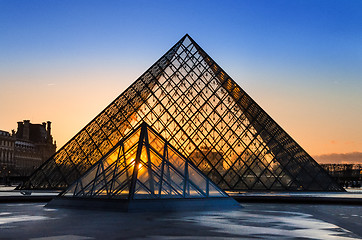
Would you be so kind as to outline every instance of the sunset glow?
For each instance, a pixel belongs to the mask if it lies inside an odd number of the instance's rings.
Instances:
[[[348,154],[362,152],[362,71],[361,67],[362,57],[361,32],[362,15],[360,11],[362,5],[359,1],[343,2],[299,2],[279,1],[278,5],[266,1],[224,2],[212,1],[208,4],[191,1],[185,4],[139,1],[132,3],[117,2],[108,4],[63,1],[46,5],[39,1],[1,1],[0,6],[0,27],[2,34],[0,41],[0,129],[10,131],[16,128],[16,122],[28,119],[33,123],[52,121],[53,138],[57,141],[58,149],[79,131],[141,75],[183,35],[188,32],[232,78],[286,131],[311,155]],[[210,23],[211,16],[216,17],[215,22]]]

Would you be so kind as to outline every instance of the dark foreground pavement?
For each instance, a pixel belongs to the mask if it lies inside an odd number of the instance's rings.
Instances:
[[[58,239],[179,239],[345,239],[362,239],[362,206],[333,205],[289,204],[243,203],[244,208],[237,211],[215,212],[154,213],[129,213],[63,209],[46,209],[43,203],[1,203],[0,208],[0,239],[39,239],[43,240]]]

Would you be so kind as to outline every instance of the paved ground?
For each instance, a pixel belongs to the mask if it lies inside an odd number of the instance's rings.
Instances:
[[[16,204],[10,204],[2,203],[0,207],[0,239],[36,239],[40,240],[59,239],[180,239],[342,239],[346,240],[353,239],[362,239],[362,206],[328,205],[290,204],[243,204],[244,208],[238,211],[220,212],[203,212],[165,213],[161,214],[149,213],[145,214],[62,209],[51,209],[43,208],[44,204],[38,203]]]

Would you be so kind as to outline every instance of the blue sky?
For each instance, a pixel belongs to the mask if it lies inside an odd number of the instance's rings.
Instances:
[[[345,1],[184,1],[88,1],[0,0],[0,87],[3,92],[0,96],[0,129],[9,130],[16,127],[16,120],[31,119],[33,123],[48,120],[54,121],[54,136],[62,145],[139,76],[187,32],[199,45],[287,131],[311,154],[345,153],[362,150],[362,1]]]

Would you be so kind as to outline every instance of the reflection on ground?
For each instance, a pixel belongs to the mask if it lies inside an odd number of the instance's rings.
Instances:
[[[356,239],[356,236],[352,234],[348,231],[337,226],[314,218],[312,215],[303,213],[282,211],[263,211],[265,210],[255,211],[244,210],[222,213],[222,212],[210,214],[206,214],[202,216],[189,217],[186,219],[194,221],[201,225],[215,228],[217,232],[221,232],[238,235],[248,238],[279,239],[301,238],[322,239]]]
[[[337,205],[281,204],[243,204],[243,208],[238,211],[218,212],[153,213],[127,213],[64,209],[51,209],[43,208],[44,204],[0,204],[0,239],[35,239],[39,240],[62,239],[200,239],[340,239],[345,240],[360,239],[362,226],[362,207]]]

